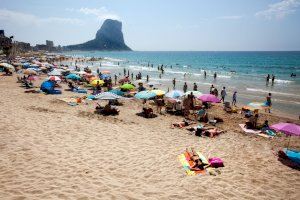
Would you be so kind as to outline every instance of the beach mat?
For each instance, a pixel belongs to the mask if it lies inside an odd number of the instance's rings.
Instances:
[[[183,167],[186,172],[187,175],[190,176],[201,175],[205,175],[207,174],[207,170],[206,169],[197,171],[192,171],[191,168],[192,164],[193,166],[193,161],[190,160],[190,157],[188,153],[186,152],[182,154],[181,154],[178,156],[179,160]],[[208,162],[206,158],[199,152],[196,152],[203,163],[208,164]]]

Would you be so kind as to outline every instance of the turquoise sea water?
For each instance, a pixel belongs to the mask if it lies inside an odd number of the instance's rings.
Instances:
[[[183,83],[187,82],[190,90],[194,82],[198,84],[198,89],[204,93],[208,93],[210,84],[214,84],[220,90],[224,85],[227,89],[229,94],[226,100],[231,100],[232,91],[238,91],[238,100],[240,104],[245,104],[255,101],[264,101],[268,92],[272,92],[274,109],[297,116],[300,114],[300,52],[144,52],[140,51],[126,52],[105,52],[95,51],[93,52],[63,52],[67,55],[83,57],[97,57],[108,58],[107,62],[102,62],[102,68],[111,70],[114,73],[123,74],[123,68],[129,69],[131,74],[141,72],[143,76],[149,75],[150,79],[162,82],[164,89],[171,88],[172,79],[176,77],[177,83],[176,89],[182,89]],[[265,77],[268,74],[276,76],[274,84],[266,84]],[[78,63],[82,66],[90,66],[95,70],[101,63]],[[165,72],[160,79],[157,66],[163,64],[165,67]],[[214,80],[212,76],[215,71],[218,79]],[[298,75],[294,78],[290,77],[291,72]],[[204,70],[208,73],[205,79],[203,75]],[[153,69],[150,65],[153,64]],[[185,73],[187,74],[184,78]]]

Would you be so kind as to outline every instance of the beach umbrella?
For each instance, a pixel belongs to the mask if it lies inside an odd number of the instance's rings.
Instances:
[[[165,96],[169,98],[174,98],[175,99],[180,97],[184,95],[184,93],[178,90],[173,90],[167,93],[166,94]]]
[[[138,92],[137,95],[136,93],[134,97],[138,99],[143,99],[147,100],[155,97],[156,95],[157,94],[151,91],[140,91],[142,92]]]
[[[45,79],[48,80],[57,82],[61,82],[61,79],[57,76],[51,76]]]
[[[38,80],[38,77],[37,76],[30,76],[26,79],[30,81],[34,81]]]
[[[114,100],[124,98],[120,96],[112,93],[110,92],[104,92],[99,94],[98,94],[94,96],[95,99],[100,100]]]
[[[103,85],[104,83],[104,81],[99,79],[98,79],[91,81],[90,84],[95,87],[95,86],[99,85]]]
[[[81,77],[75,74],[70,74],[66,76],[66,79],[76,80],[80,80],[81,78]]]
[[[284,133],[285,134],[291,136],[300,136],[300,126],[296,124],[290,123],[277,123],[279,124],[275,124],[269,127],[271,128]]]
[[[50,76],[61,76],[62,74],[63,73],[59,70],[55,69],[56,70],[53,70],[47,74]]]
[[[44,81],[41,85],[40,89],[44,92],[46,92],[54,90],[55,84],[53,81],[51,81],[47,80],[49,81]]]
[[[166,92],[162,90],[151,90],[152,93],[153,91],[156,95],[157,96],[161,96],[165,94]]]
[[[203,102],[206,102],[219,103],[221,102],[220,99],[219,99],[214,95],[208,94],[204,94],[199,97],[197,98]]]
[[[106,74],[101,74],[100,79],[103,79],[101,80],[106,79],[110,78],[110,75]]]
[[[253,102],[249,103],[247,106],[243,107],[250,110],[262,110],[266,108],[264,107],[266,107],[264,103],[258,102]]]
[[[111,72],[107,70],[105,70],[100,72],[103,74],[110,74]]]
[[[127,83],[125,84],[124,84],[119,88],[126,90],[131,90],[135,88],[136,87],[131,84]]]
[[[124,91],[123,93],[122,91],[117,89],[114,89],[109,91],[110,92],[117,95],[122,96],[124,95]]]
[[[34,70],[31,69],[27,69],[23,71],[24,74],[29,75],[37,75],[38,73]]]
[[[84,71],[75,71],[74,74],[82,75],[86,75],[88,73]]]
[[[147,85],[152,86],[162,85],[161,84],[160,82],[153,81],[151,81],[147,83]]]
[[[203,94],[201,92],[197,91],[187,91],[187,92],[183,94],[186,96],[187,96],[191,94],[192,92],[193,94],[196,98],[198,98]]]
[[[275,130],[278,131],[282,132],[288,136],[290,136],[289,139],[288,143],[287,148],[289,147],[290,141],[291,136],[300,136],[300,126],[296,124],[290,123],[280,123],[272,125],[271,124],[270,128]]]
[[[15,70],[14,66],[7,63],[0,63],[0,66],[7,69],[15,71],[13,70]]]

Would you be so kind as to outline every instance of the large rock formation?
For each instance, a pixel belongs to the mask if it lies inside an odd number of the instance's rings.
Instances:
[[[110,51],[114,50],[123,51],[131,51],[131,49],[125,44],[122,31],[122,24],[120,21],[108,19],[104,21],[104,22],[100,29],[97,31],[95,39],[89,41],[81,44],[75,45],[70,45],[65,47],[66,50],[105,50]]]

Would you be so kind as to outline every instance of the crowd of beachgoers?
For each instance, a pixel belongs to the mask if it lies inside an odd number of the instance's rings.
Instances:
[[[271,140],[275,138],[289,137],[289,139],[297,141],[300,135],[300,128],[299,121],[278,116],[271,113],[272,102],[271,93],[267,94],[265,103],[253,102],[243,106],[237,106],[237,90],[230,99],[224,86],[219,94],[217,88],[211,85],[209,95],[198,91],[196,83],[192,90],[188,91],[185,83],[183,90],[176,90],[176,79],[172,80],[173,88],[165,92],[158,81],[152,81],[148,75],[143,80],[143,72],[130,76],[129,70],[124,68],[124,74],[114,74],[108,70],[102,70],[100,65],[95,73],[89,68],[72,67],[61,63],[74,62],[92,62],[95,58],[89,59],[66,57],[68,56],[43,54],[35,55],[30,54],[26,56],[18,56],[9,60],[2,58],[0,66],[3,76],[8,77],[12,76],[19,85],[24,89],[24,93],[32,95],[50,95],[64,102],[66,106],[76,108],[76,106],[94,104],[94,111],[89,114],[102,116],[108,118],[118,119],[123,107],[129,106],[134,103],[140,105],[141,110],[136,110],[136,115],[150,121],[156,118],[176,116],[169,125],[170,130],[182,130],[199,138],[215,138],[233,131],[242,133],[267,140]],[[206,174],[217,175],[221,173],[220,169],[227,167],[223,157],[211,157],[207,159],[197,148],[186,147],[178,157],[179,161],[187,175],[201,175]],[[299,169],[300,161],[299,143],[288,143],[287,148],[281,147],[276,151],[276,155],[281,163],[295,169]],[[61,97],[64,93],[71,95]],[[164,71],[162,66],[158,69]]]

